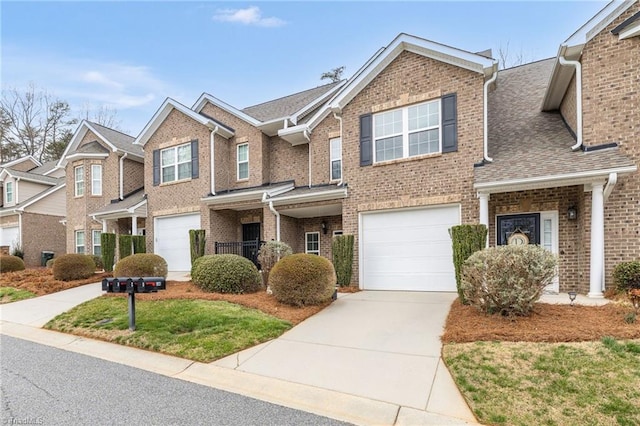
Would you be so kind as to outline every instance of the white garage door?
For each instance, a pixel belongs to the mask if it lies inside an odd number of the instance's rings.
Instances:
[[[154,229],[154,253],[159,255],[167,261],[169,271],[190,271],[191,267],[190,254],[189,229],[201,229],[200,218],[200,214],[191,214],[187,215],[163,217],[155,218]]]
[[[19,241],[19,227],[17,226],[8,227],[0,228],[0,246],[10,246],[10,251],[14,248]]]
[[[452,257],[452,247],[448,229],[452,226],[460,224],[460,206],[458,204],[426,208],[388,211],[361,214],[360,252],[361,282],[364,289],[373,290],[446,291],[456,291],[455,274]]]

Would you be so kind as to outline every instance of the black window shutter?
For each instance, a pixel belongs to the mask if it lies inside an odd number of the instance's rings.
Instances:
[[[192,179],[195,179],[199,177],[199,161],[198,144],[198,140],[194,140],[192,141],[191,142],[191,165]]]
[[[365,114],[360,116],[360,166],[367,166],[372,164],[373,160],[372,130],[372,114]]]
[[[457,97],[456,93],[444,95],[441,99],[442,105],[442,152],[444,153],[457,151]]]
[[[153,150],[153,186],[158,186],[160,183],[160,150],[156,149],[157,150]]]

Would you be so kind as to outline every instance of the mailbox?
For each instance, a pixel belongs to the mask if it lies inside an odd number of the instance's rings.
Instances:
[[[126,292],[129,293],[144,293],[155,292],[166,289],[166,280],[162,277],[119,277],[115,278],[104,278],[102,281],[102,291],[120,293]]]

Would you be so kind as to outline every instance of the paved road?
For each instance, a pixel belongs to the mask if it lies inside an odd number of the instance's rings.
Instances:
[[[2,399],[2,425],[14,424],[143,425],[340,425],[345,424],[330,419],[172,378],[78,354],[6,336],[0,336],[0,356],[1,372],[0,391]]]

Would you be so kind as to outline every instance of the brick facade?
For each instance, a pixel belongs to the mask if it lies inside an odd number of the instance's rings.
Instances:
[[[23,240],[22,244],[24,251],[24,260],[26,266],[41,266],[41,251],[52,251],[56,257],[66,252],[65,239],[65,226],[60,222],[64,217],[40,214],[28,213],[22,213]],[[37,232],[23,232],[27,229],[32,230],[37,230]]]

